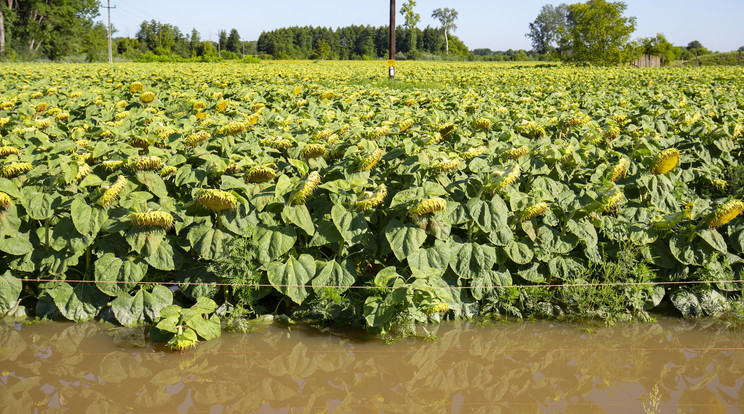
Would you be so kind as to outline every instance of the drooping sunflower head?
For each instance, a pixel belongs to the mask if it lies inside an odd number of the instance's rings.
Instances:
[[[446,173],[457,171],[460,167],[460,161],[456,159],[444,159],[437,162],[432,168],[432,173],[436,175]]]
[[[730,200],[717,208],[715,213],[708,223],[708,228],[713,229],[724,225],[731,221],[744,211],[744,203],[739,200]]]
[[[305,180],[298,185],[293,193],[290,197],[290,202],[296,205],[305,203],[307,199],[314,191],[317,188],[321,181],[319,173],[316,171],[312,171]]]
[[[434,197],[422,201],[409,210],[409,214],[414,220],[425,214],[440,212],[446,211],[447,205],[446,200],[439,197]]]
[[[467,150],[467,151],[460,153],[460,156],[465,159],[470,159],[479,156],[483,154],[488,150],[485,146],[480,146],[478,147],[472,147]]]
[[[628,168],[628,160],[624,157],[619,160],[617,164],[613,165],[609,170],[607,174],[607,179],[612,182],[616,181],[623,176],[626,172]]]
[[[234,210],[238,203],[237,198],[231,193],[217,189],[202,189],[197,192],[195,199],[196,203],[215,211]]]
[[[504,155],[506,159],[510,160],[514,160],[522,157],[528,154],[530,150],[527,146],[522,146],[517,148],[513,148],[507,151]]]
[[[28,171],[33,168],[32,164],[27,162],[15,162],[3,166],[1,171],[1,175],[6,178],[10,178],[15,177]]]
[[[116,200],[120,194],[127,184],[128,180],[123,176],[119,176],[116,182],[105,191],[103,196],[98,200],[97,204],[105,208],[109,208]]]
[[[411,128],[414,124],[414,120],[410,118],[409,118],[402,120],[399,124],[399,132],[403,133],[404,132]]]
[[[1,191],[0,192],[0,211],[1,211],[7,208],[11,205],[12,201],[11,197],[7,194]]]
[[[445,123],[438,126],[437,129],[442,138],[446,138],[456,130],[456,126],[452,123]]]
[[[625,199],[623,192],[618,190],[611,195],[605,198],[602,203],[600,210],[603,214],[604,213],[610,212],[617,208],[620,203]]]
[[[195,146],[202,142],[209,140],[211,138],[211,134],[206,130],[202,130],[190,135],[186,138],[185,142],[187,146]]]
[[[143,84],[141,82],[137,81],[136,81],[131,84],[129,89],[130,91],[130,93],[135,93],[143,90],[144,88]]]
[[[303,158],[309,159],[314,158],[323,157],[326,153],[326,148],[321,144],[312,143],[314,144],[309,144],[303,149],[301,154]]]
[[[270,181],[276,177],[277,172],[273,164],[263,164],[261,165],[257,165],[249,169],[246,175],[246,181],[253,183],[262,183]]]
[[[523,211],[521,212],[519,221],[520,223],[531,219],[546,212],[548,209],[548,204],[544,202],[539,202],[532,205]]]
[[[652,163],[652,174],[658,175],[665,174],[675,168],[678,164],[680,159],[680,155],[679,151],[675,148],[669,148],[659,152],[654,159]]]
[[[132,212],[128,215],[133,226],[140,227],[156,227],[168,230],[173,226],[174,219],[171,214],[163,211],[147,211],[149,212],[141,213]]]
[[[473,129],[476,131],[486,131],[490,130],[492,126],[492,122],[490,119],[484,118],[477,118],[473,123]]]
[[[385,186],[381,185],[379,189],[375,192],[365,192],[364,194],[356,203],[357,208],[363,211],[366,211],[378,206],[382,203],[387,195],[387,190]]]
[[[360,171],[366,171],[371,169],[378,163],[382,156],[383,156],[384,152],[381,148],[377,148],[371,155],[363,159],[360,166]]]
[[[142,93],[140,97],[140,101],[144,104],[148,104],[154,101],[156,96],[154,95],[156,94],[150,91],[146,91]]]
[[[5,157],[11,155],[15,155],[19,154],[19,150],[17,148],[9,146],[0,146],[0,157]]]
[[[161,158],[157,156],[142,156],[130,160],[128,163],[128,167],[134,172],[138,171],[158,169],[162,168],[163,162]]]

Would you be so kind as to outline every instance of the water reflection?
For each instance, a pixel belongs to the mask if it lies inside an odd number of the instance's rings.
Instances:
[[[595,333],[585,333],[579,326],[550,323],[513,323],[479,327],[469,323],[445,324],[429,328],[439,338],[433,342],[410,339],[387,345],[377,342],[362,343],[301,328],[290,331],[269,325],[262,332],[244,335],[227,335],[181,354],[166,353],[144,342],[144,329],[116,329],[96,323],[78,324],[0,325],[0,412],[45,412],[61,408],[71,412],[257,412],[261,413],[374,412],[492,413],[497,412],[642,412],[641,399],[657,384],[660,392],[662,412],[741,412],[744,405],[741,389],[744,384],[743,334],[707,321],[662,320],[658,323],[595,329]]]

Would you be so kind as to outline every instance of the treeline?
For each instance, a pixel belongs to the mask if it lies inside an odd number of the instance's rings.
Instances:
[[[372,59],[387,58],[389,51],[389,27],[358,26],[353,25],[335,29],[320,27],[290,27],[264,32],[260,35],[256,45],[258,53],[278,59],[322,59],[345,60]],[[396,59],[419,59],[446,54],[444,32],[441,28],[427,27],[422,30],[418,28],[409,29],[396,27]],[[449,53],[461,58],[468,56],[469,51],[466,45],[450,33],[449,38]]]

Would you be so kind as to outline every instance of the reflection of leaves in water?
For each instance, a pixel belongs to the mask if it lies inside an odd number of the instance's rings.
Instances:
[[[30,403],[47,401],[56,393],[66,409],[77,412],[138,411],[173,411],[189,397],[196,411],[208,412],[218,405],[231,412],[255,412],[267,404],[276,409],[315,412],[329,409],[327,401],[337,401],[339,412],[414,411],[450,412],[455,400],[461,401],[464,412],[520,411],[600,411],[602,402],[634,403],[657,383],[664,404],[684,404],[702,400],[713,408],[739,404],[744,364],[735,352],[687,349],[739,347],[740,335],[702,321],[677,321],[670,323],[595,328],[594,334],[583,334],[580,327],[553,323],[500,324],[476,328],[471,324],[440,325],[427,328],[439,339],[431,342],[405,338],[390,346],[379,342],[357,343],[313,332],[310,336],[302,326],[289,331],[271,326],[260,334],[227,335],[180,354],[162,353],[153,348],[117,350],[103,332],[108,328],[100,324],[44,325],[16,329],[0,325],[0,362],[12,373],[0,387],[0,405],[14,412]]]

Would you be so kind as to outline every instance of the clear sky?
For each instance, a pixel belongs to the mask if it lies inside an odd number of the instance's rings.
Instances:
[[[142,21],[152,19],[177,26],[185,33],[190,33],[192,28],[197,28],[203,40],[216,40],[218,30],[237,28],[243,40],[257,40],[262,31],[291,26],[322,26],[335,28],[354,24],[379,26],[386,25],[389,19],[389,1],[384,0],[174,0],[108,0],[117,8],[112,10],[112,23],[118,31],[115,36],[134,37]],[[691,40],[698,40],[707,48],[716,51],[729,51],[744,46],[744,0],[627,0],[626,16],[634,16],[638,19],[634,38],[652,36],[662,32],[674,45],[686,46]],[[448,7],[459,11],[456,34],[470,49],[487,48],[494,50],[531,49],[530,41],[525,36],[529,26],[545,3],[560,4],[541,0],[417,0],[416,11],[421,15],[420,28],[439,25],[431,16],[432,9]],[[101,9],[100,20],[105,22],[107,10]],[[396,0],[398,10],[404,0]],[[402,16],[398,13],[396,17],[401,24]]]

